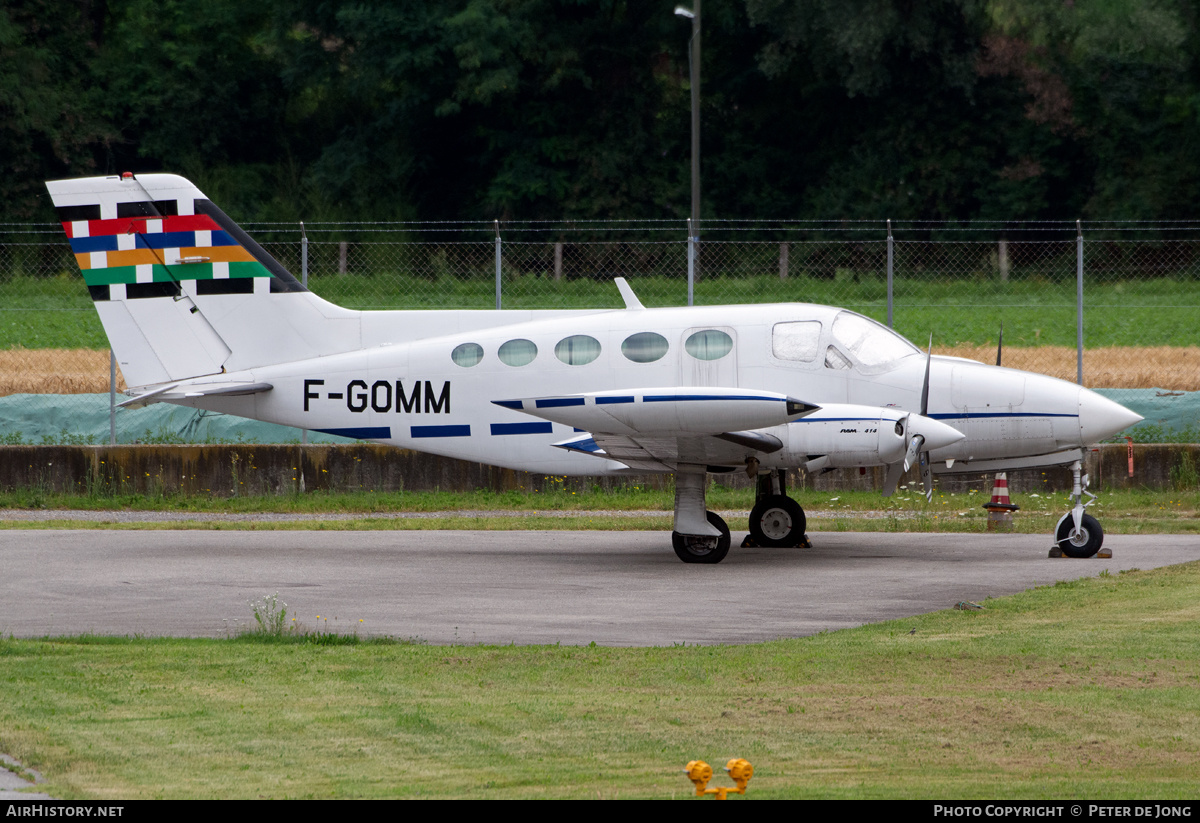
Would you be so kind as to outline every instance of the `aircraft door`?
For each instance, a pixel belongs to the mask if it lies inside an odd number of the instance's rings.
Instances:
[[[690,328],[684,331],[680,340],[680,385],[691,386],[738,387],[736,332],[732,327],[703,326]]]

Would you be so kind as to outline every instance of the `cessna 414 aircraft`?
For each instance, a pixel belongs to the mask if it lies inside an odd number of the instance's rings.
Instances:
[[[646,309],[620,278],[624,310],[548,311],[350,311],[313,295],[190,182],[172,174],[126,174],[46,183],[132,396],[123,406],[167,402],[528,471],[560,475],[675,473],[673,549],[684,563],[718,563],[730,549],[730,528],[704,505],[707,473],[743,470],[758,478],[758,496],[749,521],[750,536],[759,546],[794,547],[805,538],[805,515],[784,487],[785,469],[886,466],[884,495],[891,494],[908,468],[919,464],[927,495],[935,472],[986,472],[1068,464],[1075,474],[1075,505],[1060,521],[1054,537],[1067,555],[1092,556],[1101,547],[1103,529],[1084,509],[1083,449],[1142,419],[1123,407],[1079,386],[1045,376],[956,358],[928,356],[896,332],[853,312],[819,305],[791,304]]]

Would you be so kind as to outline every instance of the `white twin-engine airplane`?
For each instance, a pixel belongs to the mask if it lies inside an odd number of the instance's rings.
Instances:
[[[897,333],[852,311],[806,304],[645,309],[624,280],[616,279],[624,310],[542,311],[349,311],[313,295],[189,181],[170,174],[125,175],[48,182],[48,188],[132,395],[123,407],[168,402],[521,470],[560,475],[675,473],[674,550],[685,563],[718,563],[730,549],[730,528],[705,506],[706,474],[742,470],[759,478],[749,537],[760,546],[793,547],[805,541],[805,514],[784,487],[785,469],[887,466],[884,494],[889,496],[910,466],[919,464],[927,496],[934,472],[984,472],[1069,464],[1075,475],[1075,504],[1056,528],[1056,540],[1068,555],[1091,556],[1101,547],[1103,529],[1084,509],[1083,449],[1141,420],[1140,416],[1084,388],[1046,376],[925,353]]]

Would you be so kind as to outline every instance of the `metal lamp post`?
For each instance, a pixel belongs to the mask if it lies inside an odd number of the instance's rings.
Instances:
[[[693,305],[694,289],[700,234],[700,124],[699,120],[700,100],[701,33],[701,0],[694,0],[694,9],[690,10],[682,6],[676,6],[675,14],[692,20],[692,36],[689,42],[689,60],[691,95],[691,218],[689,222],[688,283],[688,306]]]

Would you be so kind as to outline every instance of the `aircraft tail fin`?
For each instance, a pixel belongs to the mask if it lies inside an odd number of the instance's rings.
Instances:
[[[357,337],[357,312],[348,312],[316,297],[188,180],[172,174],[121,175],[47,182],[47,187],[128,385],[146,386],[292,360],[349,348]]]

